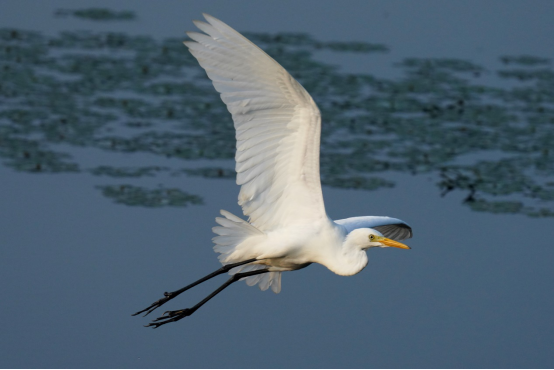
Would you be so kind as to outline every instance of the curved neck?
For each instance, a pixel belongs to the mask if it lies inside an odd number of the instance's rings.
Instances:
[[[368,262],[368,258],[366,252],[355,245],[347,238],[339,248],[334,249],[334,253],[323,263],[328,269],[339,275],[346,276],[355,275],[364,269]]]

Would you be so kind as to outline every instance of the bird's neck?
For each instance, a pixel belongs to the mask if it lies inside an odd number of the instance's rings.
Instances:
[[[324,265],[336,274],[344,276],[348,276],[357,274],[365,268],[368,262],[368,258],[366,252],[362,250],[357,246],[353,245],[347,238],[339,248],[334,248],[334,253],[330,254],[330,258],[325,261]]]

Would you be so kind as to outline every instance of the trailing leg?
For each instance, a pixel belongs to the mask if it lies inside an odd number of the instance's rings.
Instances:
[[[267,269],[258,270],[242,273],[238,273],[234,275],[226,282],[204,299],[193,307],[174,311],[167,311],[161,316],[156,319],[151,323],[145,326],[156,328],[162,325],[172,322],[178,321],[183,318],[191,315],[203,305],[220,292],[226,288],[233,283],[241,279],[242,278],[264,273],[268,272],[270,270],[266,268]]]
[[[185,291],[190,289],[195,286],[214,277],[227,272],[231,270],[232,268],[247,264],[255,261],[258,259],[255,258],[236,263],[223,266],[219,269],[192,283],[183,288],[180,289],[173,292],[164,292],[164,298],[159,299],[148,307],[131,315],[135,316],[147,311],[144,316],[146,316],[150,313],[170,300],[174,298]]]

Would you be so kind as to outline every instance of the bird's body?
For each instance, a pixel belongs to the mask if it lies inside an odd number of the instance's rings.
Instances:
[[[216,218],[214,249],[225,267],[176,292],[166,293],[166,297],[140,312],[151,311],[182,292],[218,274],[228,272],[233,276],[226,284],[191,309],[169,311],[150,325],[156,327],[189,315],[231,283],[244,277],[249,285],[258,284],[263,291],[271,287],[277,294],[281,289],[281,272],[301,269],[312,263],[322,264],[337,274],[346,276],[358,273],[368,264],[366,249],[373,247],[408,247],[391,239],[402,240],[412,236],[411,228],[401,220],[385,217],[366,216],[333,221],[326,214],[322,194],[319,170],[321,119],[319,109],[307,91],[281,66],[267,54],[235,30],[213,17],[203,14],[209,23],[194,21],[195,25],[205,33],[187,32],[192,41],[186,41],[185,45],[205,70],[233,118],[237,141],[236,162],[237,184],[241,186],[238,201],[248,222],[226,211],[221,211],[222,217]]]
[[[378,228],[382,226],[399,225],[393,229],[405,236],[409,236],[409,229],[402,229],[403,223],[399,220],[386,217],[373,217],[369,216],[352,219],[333,221],[327,217],[314,221],[294,224],[265,233],[261,232],[253,233],[252,226],[245,221],[225,211],[221,211],[224,218],[217,218],[217,222],[228,227],[216,226],[213,230],[221,236],[213,238],[216,245],[215,250],[223,252],[220,259],[223,264],[234,263],[254,258],[258,260],[243,267],[240,271],[268,267],[270,272],[280,272],[300,269],[312,263],[318,263],[325,266],[336,274],[346,276],[357,274],[367,265],[367,256],[365,250],[358,245],[364,245],[365,240],[358,240],[354,237],[360,233],[364,239],[372,232],[377,235],[383,235],[375,229],[369,229],[370,225]],[[276,274],[267,274],[269,286],[261,282],[260,287],[264,290],[271,286],[278,293],[280,288],[280,277]],[[228,243],[228,236],[224,234],[228,229],[232,229],[234,246],[228,246],[229,251],[220,247],[217,243]],[[263,282],[265,276],[249,277],[251,286],[256,281]],[[240,241],[241,229],[244,229],[244,239]],[[350,230],[346,227],[357,224],[355,229]],[[237,273],[236,269],[230,273]]]

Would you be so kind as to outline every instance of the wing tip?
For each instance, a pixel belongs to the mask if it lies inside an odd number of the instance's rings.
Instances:
[[[184,43],[183,44],[190,49],[192,48],[192,45],[198,44],[198,43],[192,40],[186,40],[182,42]]]
[[[206,13],[202,13],[202,14],[209,24],[213,27],[219,32],[226,35],[232,35],[236,36],[238,35],[243,38],[244,37],[230,26],[224,22],[215,17],[212,16]]]
[[[201,20],[194,20],[192,21],[194,25],[200,29],[201,29],[201,27],[205,25],[209,25],[209,24]]]
[[[209,21],[212,20],[219,21],[218,19],[214,17],[207,13],[203,12],[202,15],[208,22],[208,23],[213,24]]]
[[[201,42],[202,38],[206,36],[206,34],[200,32],[194,31],[187,31],[186,34],[190,39],[199,43]]]

